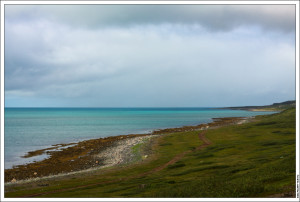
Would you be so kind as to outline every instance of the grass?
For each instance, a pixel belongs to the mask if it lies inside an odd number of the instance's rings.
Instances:
[[[216,197],[220,198],[227,197],[267,197],[274,194],[295,191],[295,154],[296,144],[295,138],[296,132],[295,107],[277,114],[256,117],[255,121],[246,124],[229,126],[208,130],[205,135],[213,144],[201,150],[192,149],[202,144],[198,137],[199,131],[182,132],[164,135],[157,139],[153,147],[153,156],[132,165],[80,174],[69,177],[65,177],[33,183],[6,187],[5,197],[17,197],[40,192],[48,192],[52,190],[59,190],[89,184],[95,184],[90,186],[43,195],[39,197],[203,197]],[[136,176],[164,164],[177,155],[188,150],[193,150],[181,159],[175,163],[158,172],[112,183],[102,183],[106,181]],[[137,145],[131,149],[135,153],[142,153],[143,145]],[[41,186],[37,184],[48,184],[48,186]]]
[[[142,159],[142,157],[140,153],[141,148],[143,144],[144,143],[140,143],[136,145],[135,145],[130,149],[133,151],[131,151],[133,154],[135,158],[134,157],[134,161],[138,161]]]

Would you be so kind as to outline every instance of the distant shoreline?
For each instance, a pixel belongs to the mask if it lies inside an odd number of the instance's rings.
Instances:
[[[242,110],[226,110],[202,108],[179,108],[141,109],[83,109],[27,109],[7,109],[5,113],[6,138],[5,169],[9,169],[15,166],[42,160],[48,157],[47,153],[70,146],[70,143],[77,143],[81,141],[103,137],[133,134],[148,134],[154,130],[195,125],[212,121],[212,117],[234,117],[253,116],[257,114],[265,114],[274,112],[249,112]],[[16,139],[21,143],[16,144],[15,137],[21,137],[22,133],[26,133],[25,139]],[[33,156],[30,155],[38,152],[45,155]],[[25,155],[28,158],[21,158]],[[16,127],[20,123],[20,127]],[[31,154],[27,155],[28,151]]]
[[[131,148],[138,144],[142,143],[147,139],[152,139],[152,137],[157,137],[163,134],[201,130],[215,128],[227,125],[247,123],[252,117],[225,117],[221,118],[213,118],[211,123],[205,123],[194,126],[185,126],[174,128],[159,129],[145,134],[132,134],[106,137],[102,138],[86,140],[75,143],[65,144],[57,144],[52,147],[34,151],[28,152],[27,157],[37,156],[46,153],[51,156],[41,161],[16,166],[10,169],[5,169],[5,183],[14,183],[20,181],[59,175],[63,174],[67,174],[90,169],[99,169],[113,166],[124,163],[130,163],[133,159],[128,159],[124,160],[124,154],[122,157],[122,152],[126,150],[125,154],[130,155]],[[256,107],[249,106],[247,107],[238,107],[216,108],[219,109],[231,109],[251,111],[271,111],[278,112],[283,110],[276,103],[268,106],[277,106],[277,108],[266,108],[266,106]],[[116,145],[120,145],[120,142],[126,146],[120,148]],[[285,106],[295,103],[294,100],[291,104],[289,100]],[[57,152],[57,148],[61,148],[63,149]],[[109,155],[113,153],[116,153],[114,155]],[[107,158],[108,154],[111,158]]]
[[[151,133],[145,134],[132,134],[115,136],[111,136],[103,138],[93,139],[83,141],[76,143],[52,145],[53,147],[62,146],[60,147],[70,146],[59,151],[51,151],[51,148],[47,148],[40,150],[32,151],[27,154],[30,157],[43,154],[45,152],[51,156],[41,161],[16,166],[10,169],[5,169],[5,183],[12,184],[19,182],[23,182],[35,180],[41,178],[46,178],[64,175],[97,169],[101,169],[114,166],[119,164],[121,165],[130,163],[134,161],[134,159],[127,156],[130,155],[131,148],[146,141],[160,136],[160,135],[178,132],[183,132],[200,130],[205,130],[213,128],[217,128],[222,126],[236,124],[242,124],[254,117],[226,117],[224,118],[213,118],[213,121],[209,123],[205,123],[194,126],[184,126],[176,128],[170,128],[155,130]],[[145,154],[142,158],[146,158],[151,154]],[[110,157],[106,158],[108,154]]]
[[[225,109],[238,110],[255,111],[281,111],[286,109],[292,107],[296,106],[296,101],[294,100],[290,101],[287,101],[279,103],[273,103],[272,105],[256,106],[246,106],[232,107],[228,107],[218,108],[221,109]]]

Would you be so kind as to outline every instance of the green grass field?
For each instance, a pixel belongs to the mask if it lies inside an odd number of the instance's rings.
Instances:
[[[19,197],[37,193],[49,193],[36,196],[40,197],[91,197],[95,198],[100,197],[201,197],[268,197],[275,194],[295,192],[296,164],[296,110],[292,108],[277,114],[263,116],[259,116],[252,122],[240,125],[225,126],[221,128],[207,130],[205,136],[213,143],[207,147],[198,151],[194,149],[202,144],[198,137],[199,131],[183,132],[164,135],[156,139],[152,146],[152,153],[150,157],[133,164],[78,174],[65,177],[56,178],[19,185],[11,185],[6,187],[5,197]],[[157,172],[141,175],[169,161],[177,155],[187,151],[191,151],[178,161]],[[136,146],[132,149],[134,153],[143,155],[143,150],[149,147],[145,144]]]

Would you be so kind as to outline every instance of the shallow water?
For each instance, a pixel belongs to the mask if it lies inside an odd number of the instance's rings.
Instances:
[[[275,113],[273,112],[255,112],[239,110],[234,110],[207,108],[5,108],[5,125],[4,123],[5,139],[5,168],[10,168],[14,165],[18,165],[40,160],[48,156],[45,155],[31,158],[20,158],[29,151],[50,147],[55,144],[64,143],[76,142],[88,139],[119,135],[147,133],[153,130],[158,129],[169,128],[192,125],[197,125],[203,123],[211,122],[212,118],[227,117],[245,117]]]

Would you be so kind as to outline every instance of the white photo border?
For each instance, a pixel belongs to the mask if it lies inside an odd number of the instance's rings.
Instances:
[[[272,0],[270,1],[202,1],[195,0],[197,1],[81,1],[29,1],[1,1],[1,2],[1,81],[1,152],[1,201],[200,201],[258,201],[299,201],[299,182],[297,183],[297,179],[299,180],[299,109],[299,0],[281,1]],[[4,45],[4,29],[5,5],[21,5],[19,4],[26,5],[80,5],[92,4],[107,5],[132,4],[147,5],[151,4],[162,5],[170,4],[183,5],[221,5],[230,5],[234,4],[243,5],[278,5],[282,4],[287,5],[295,5],[296,13],[296,30],[295,37],[296,37],[295,44],[296,42],[295,57],[296,89],[296,153],[296,187],[298,187],[296,191],[296,198],[5,198],[4,195],[4,106],[5,102],[4,87]]]

